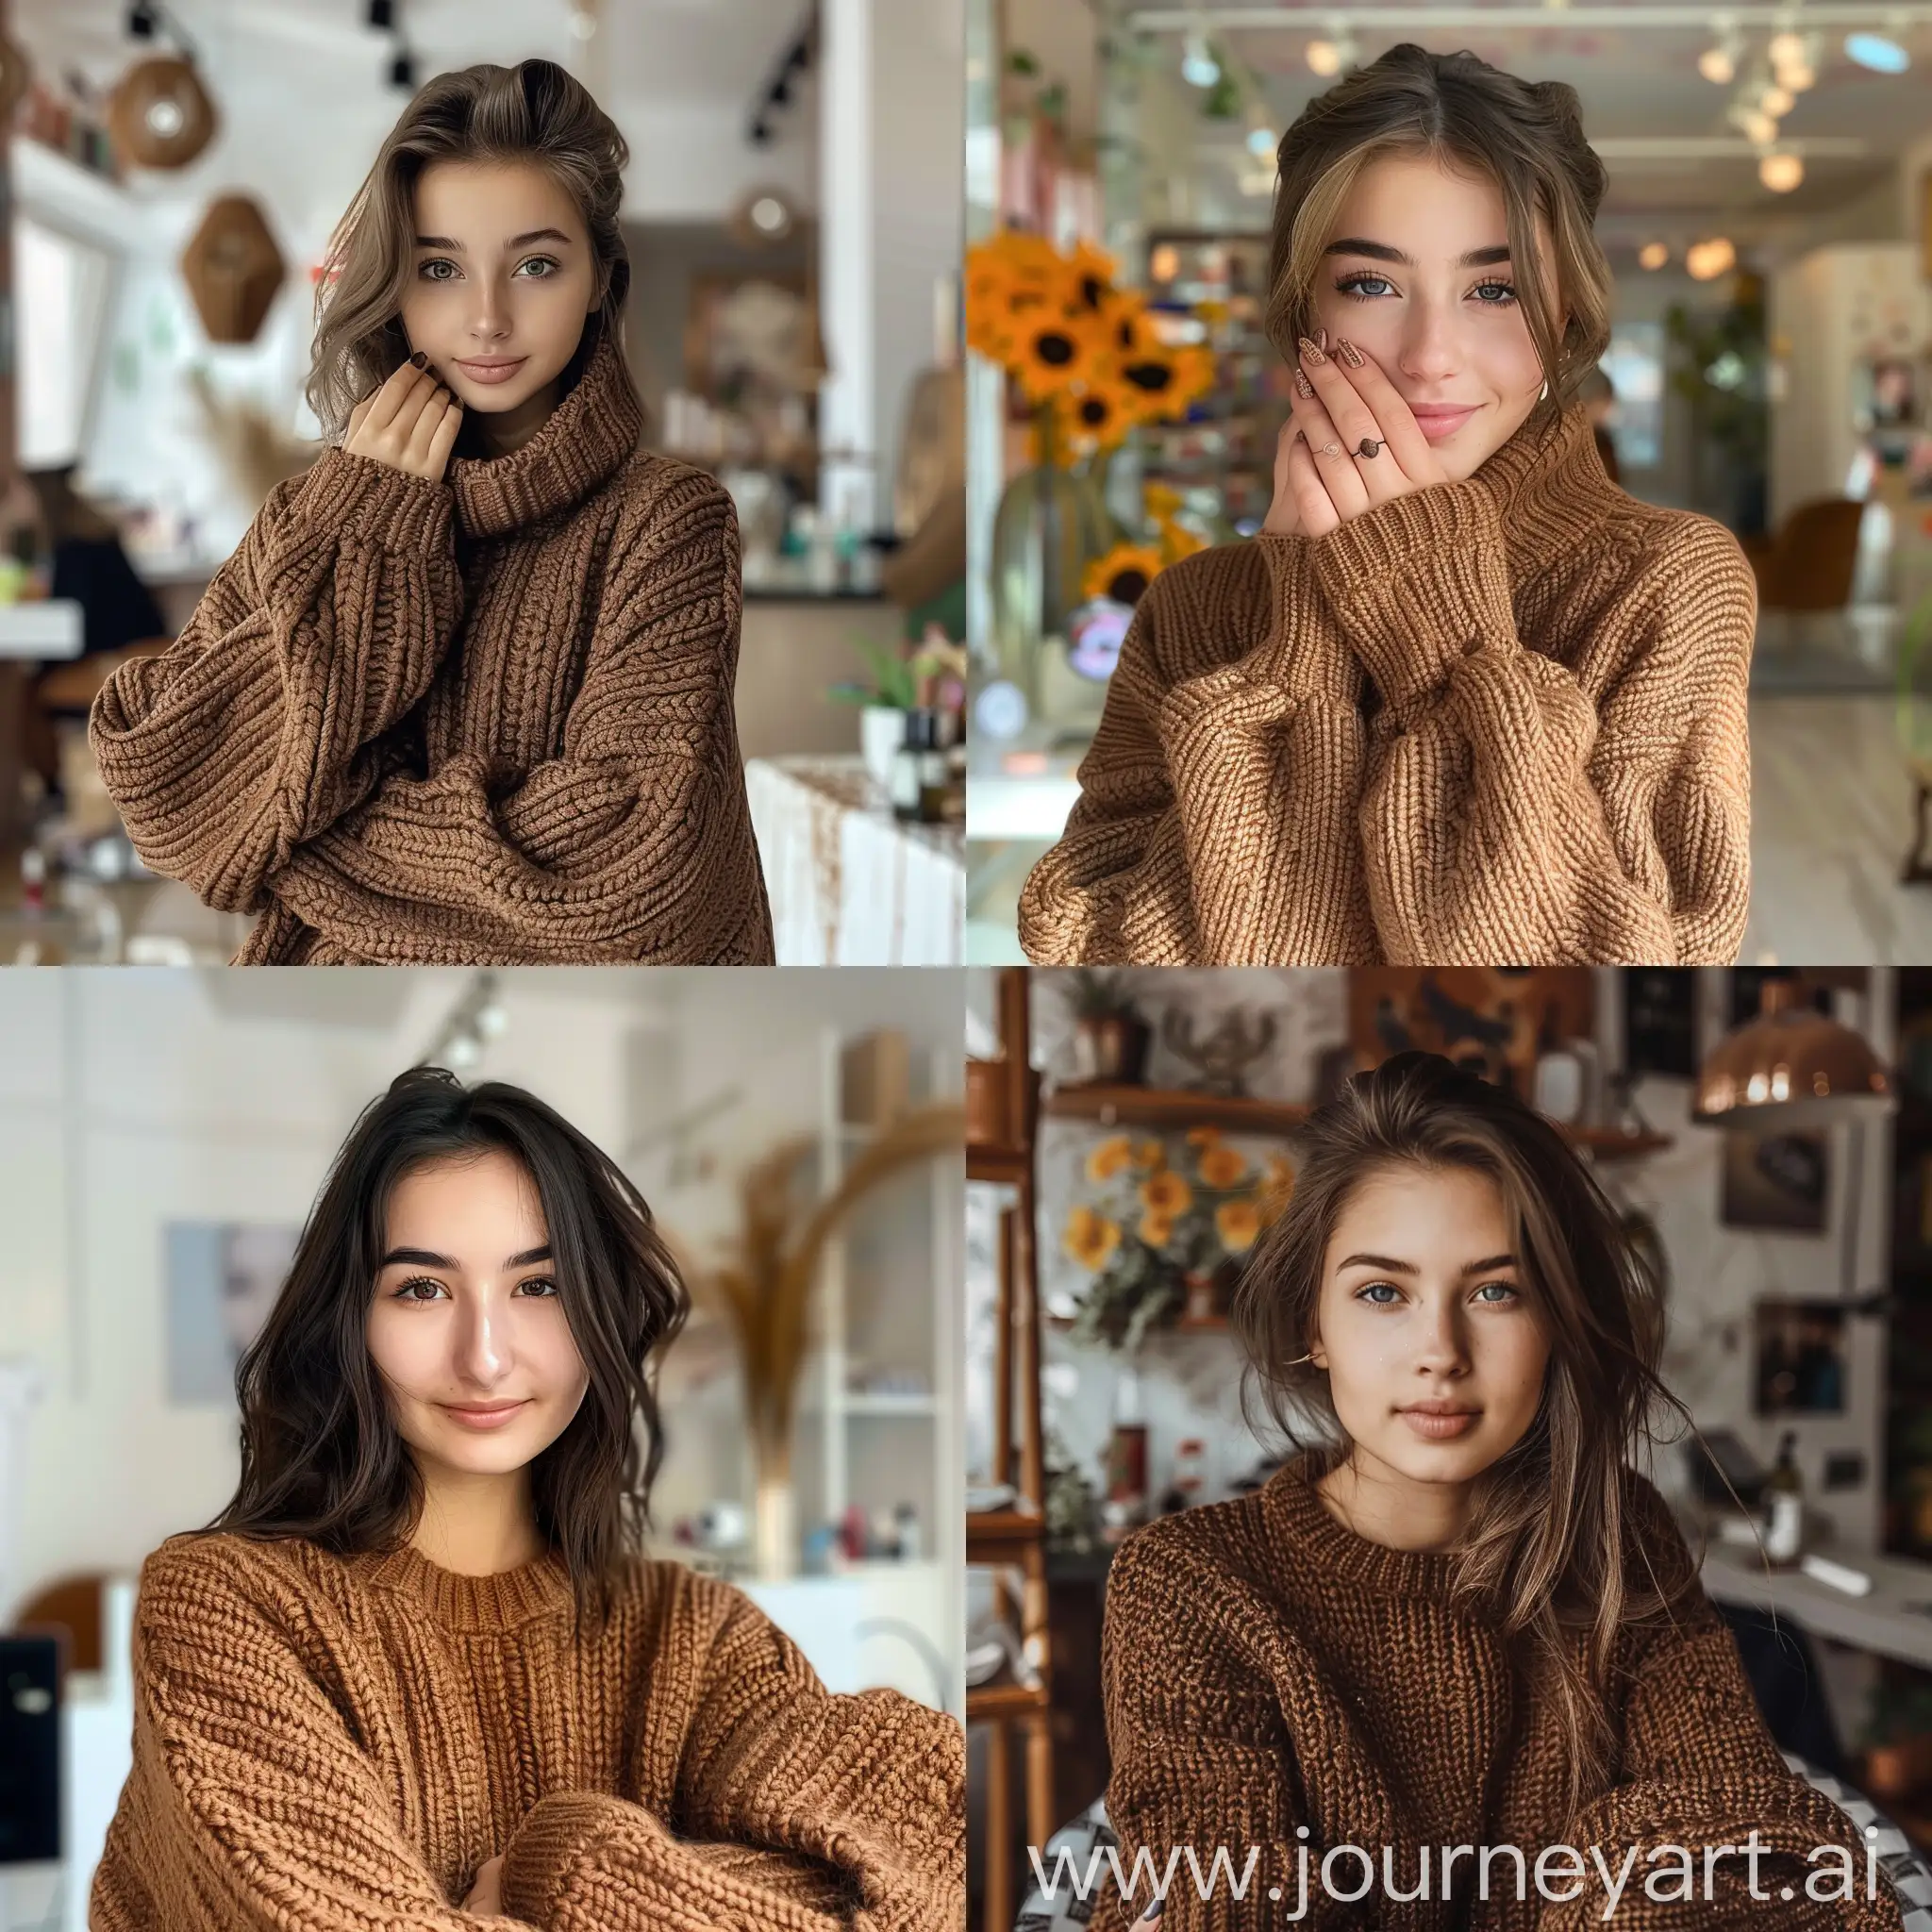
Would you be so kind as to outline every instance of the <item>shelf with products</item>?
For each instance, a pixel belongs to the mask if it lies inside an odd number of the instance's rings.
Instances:
[[[1158,310],[1208,312],[1207,328],[1217,360],[1216,390],[1187,424],[1165,425],[1148,437],[1143,455],[1144,482],[1176,490],[1196,514],[1234,526],[1258,524],[1272,501],[1274,443],[1289,410],[1288,375],[1262,328],[1270,242],[1268,236],[1158,230],[1147,236],[1145,275],[1149,297]]]

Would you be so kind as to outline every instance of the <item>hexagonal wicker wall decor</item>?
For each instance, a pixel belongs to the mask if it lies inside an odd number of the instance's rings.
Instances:
[[[219,123],[215,108],[191,61],[169,55],[142,60],[128,70],[113,90],[108,115],[109,133],[122,166],[133,164],[154,169],[179,169],[195,159],[211,142]]]
[[[256,201],[245,194],[227,194],[213,201],[181,258],[181,271],[209,341],[228,345],[253,341],[285,277],[285,261]]]

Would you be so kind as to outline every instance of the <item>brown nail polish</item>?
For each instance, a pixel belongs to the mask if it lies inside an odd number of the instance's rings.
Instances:
[[[1322,366],[1327,359],[1325,354],[1315,342],[1303,336],[1298,342],[1302,361],[1306,365]]]
[[[426,352],[417,351],[410,358],[411,365],[419,369],[425,368],[427,361]]]
[[[1298,367],[1293,373],[1293,381],[1297,393],[1304,399],[1313,399],[1316,393],[1314,387],[1308,377]]]
[[[1318,330],[1318,343],[1324,351],[1328,346],[1328,337],[1324,326]]]
[[[1364,366],[1365,359],[1360,351],[1346,339],[1338,339],[1337,348],[1336,352],[1346,366],[1352,369],[1359,369]]]

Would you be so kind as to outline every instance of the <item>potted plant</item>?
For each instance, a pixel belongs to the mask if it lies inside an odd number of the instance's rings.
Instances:
[[[1902,1687],[1881,1681],[1874,1690],[1861,1783],[1868,1795],[1888,1801],[1908,1798],[1932,1781],[1932,1684],[1917,1683]]]
[[[860,708],[860,749],[867,773],[882,790],[890,790],[894,758],[906,738],[906,713],[920,705],[935,705],[945,710],[962,707],[967,659],[964,646],[952,643],[936,626],[929,626],[925,640],[911,653],[856,636],[855,647],[866,658],[872,674],[870,680],[846,680],[833,686],[829,693],[835,701],[856,705]]]
[[[1137,1007],[1123,974],[1080,968],[1073,974],[1071,998],[1075,1024],[1074,1048],[1076,1084],[1141,1085],[1153,1032]]]

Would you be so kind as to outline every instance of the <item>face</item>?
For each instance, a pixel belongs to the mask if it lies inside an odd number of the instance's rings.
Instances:
[[[1500,1192],[1489,1176],[1464,1169],[1433,1170],[1406,1166],[1376,1172],[1355,1189],[1340,1215],[1324,1258],[1313,1361],[1326,1370],[1337,1414],[1354,1443],[1357,1473],[1397,1482],[1465,1485],[1500,1458],[1527,1432],[1538,1410],[1548,1350]]]
[[[1375,361],[1410,408],[1452,481],[1465,479],[1515,433],[1538,401],[1544,375],[1517,294],[1502,194],[1493,181],[1448,172],[1432,157],[1385,156],[1361,168],[1339,214],[1314,292],[1315,322],[1327,330],[1330,344],[1344,336]],[[1539,225],[1544,261],[1551,259],[1548,231]]]
[[[384,1258],[370,1305],[366,1332],[371,1354],[388,1390],[392,1415],[426,1480],[517,1475],[564,1431],[583,1400],[589,1379],[553,1280],[546,1225],[535,1186],[522,1165],[501,1150],[420,1167],[394,1187],[389,1207]]]
[[[539,424],[554,406],[558,378],[579,344],[588,315],[598,308],[603,293],[586,226],[572,196],[543,171],[527,165],[436,162],[424,171],[415,187],[414,273],[400,313],[412,350],[422,350],[464,406],[466,416],[502,430],[533,416]]]

